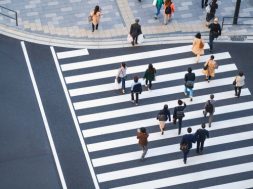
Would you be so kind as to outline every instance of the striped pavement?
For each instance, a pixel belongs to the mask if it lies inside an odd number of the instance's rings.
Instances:
[[[59,75],[65,79],[63,85],[68,89],[66,94],[71,100],[71,106],[74,110],[75,118],[78,122],[91,165],[100,188],[152,189],[157,188],[200,188],[204,189],[215,188],[253,188],[252,176],[253,172],[253,165],[252,161],[253,155],[253,99],[247,85],[242,89],[241,98],[235,98],[232,82],[238,70],[231,54],[225,51],[214,54],[215,58],[219,65],[216,71],[215,79],[208,83],[204,79],[202,72],[203,64],[210,56],[210,54],[202,55],[199,65],[195,63],[195,59],[191,52],[191,45],[182,45],[182,46],[167,48],[157,47],[157,49],[140,51],[133,53],[124,53],[115,51],[114,55],[105,54],[96,59],[93,55],[95,51],[87,49],[73,50],[51,49],[60,71]],[[200,126],[201,122],[206,121],[203,117],[203,107],[210,94],[214,94],[216,102],[214,121],[211,128],[207,128],[210,132],[210,139],[206,139],[204,154],[199,156],[195,152],[196,144],[193,144],[193,148],[190,152],[187,164],[183,164],[182,153],[179,149],[179,143],[183,134],[186,134],[186,128],[191,126],[194,133]],[[177,136],[177,126],[167,122],[165,134],[161,136],[156,116],[159,110],[163,108],[164,103],[168,105],[172,115],[173,109],[177,104],[177,99],[182,99],[187,105],[181,136]],[[138,106],[132,104],[130,100],[130,88],[133,76],[138,75],[143,84],[142,76],[150,62],[157,70],[157,74],[152,91],[144,90],[140,96],[140,101]],[[136,130],[141,127],[146,127],[149,133],[149,149],[145,161],[140,161],[141,151],[137,143]],[[127,69],[126,94],[121,95],[114,85],[114,79],[121,62],[125,61],[129,69]],[[184,95],[184,75],[190,65],[196,76],[193,101]]]

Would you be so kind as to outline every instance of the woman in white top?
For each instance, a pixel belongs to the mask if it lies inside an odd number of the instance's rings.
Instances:
[[[238,72],[240,73],[235,77],[235,97],[236,95],[239,99],[241,93],[241,89],[245,84],[245,77],[242,71]]]
[[[122,85],[122,93],[125,94],[125,86],[126,76],[126,72],[127,68],[125,63],[121,63],[121,67],[119,68],[118,73],[116,77],[117,81],[120,81],[119,84],[121,81]]]

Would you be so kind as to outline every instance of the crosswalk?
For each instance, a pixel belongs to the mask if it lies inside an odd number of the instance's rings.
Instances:
[[[207,84],[202,73],[203,63],[210,57],[210,53],[202,56],[198,65],[191,52],[191,45],[184,46],[170,47],[159,46],[150,50],[138,48],[134,53],[132,48],[122,50],[118,49],[103,54],[102,50],[82,50],[52,51],[64,79],[64,84],[81,131],[96,180],[100,188],[152,189],[157,188],[200,188],[204,189],[219,188],[253,188],[253,161],[253,101],[250,90],[245,86],[242,90],[240,99],[235,98],[232,83],[238,69],[232,55],[226,51],[213,54],[220,67],[216,71],[215,79]],[[186,128],[190,126],[195,131],[200,128],[200,124],[203,120],[203,107],[210,94],[214,94],[216,102],[215,117],[211,128],[207,128],[210,132],[210,138],[206,141],[204,155],[197,155],[195,151],[196,143],[191,151],[186,166],[183,162],[182,155],[179,149],[179,143],[183,134],[186,134]],[[185,101],[187,105],[181,137],[177,135],[177,127],[168,122],[164,136],[160,134],[156,116],[159,110],[163,108],[163,104],[168,104],[171,114],[179,99]],[[137,74],[141,79],[150,62],[158,72],[151,91],[144,90],[140,97],[140,101],[137,107],[130,102],[130,88],[133,76]],[[141,127],[146,127],[149,133],[149,149],[145,161],[140,161],[141,151],[137,144],[136,130]],[[114,85],[114,79],[121,62],[126,62],[128,75],[126,83],[126,95],[121,95]],[[196,75],[196,82],[194,86],[194,96],[193,101],[183,95],[184,84],[183,77],[190,65]],[[99,58],[93,55],[99,51]],[[205,48],[209,47],[206,43]]]

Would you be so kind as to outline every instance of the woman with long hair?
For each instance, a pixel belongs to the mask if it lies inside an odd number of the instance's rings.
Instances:
[[[92,22],[91,20],[92,26],[92,31],[93,33],[95,29],[98,30],[98,26],[100,21],[101,11],[100,7],[97,5],[97,7],[96,5],[94,9],[90,14],[91,18],[92,16]]]
[[[146,70],[143,78],[146,79],[145,84],[146,87],[148,87],[148,90],[151,90],[152,85],[152,81],[156,80],[155,79],[156,70],[151,63],[150,65],[149,63],[148,69]],[[149,82],[149,86],[148,84]]]
[[[200,58],[201,57],[199,56],[204,54],[204,42],[202,38],[201,39],[201,34],[199,33],[198,32],[195,36],[194,41],[193,39],[192,51],[196,56],[196,63],[198,63]]]

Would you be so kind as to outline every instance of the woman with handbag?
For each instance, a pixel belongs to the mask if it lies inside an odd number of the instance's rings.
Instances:
[[[118,73],[116,77],[116,79],[119,84],[122,83],[122,94],[125,94],[125,86],[126,76],[126,72],[127,68],[125,63],[121,63],[121,67],[119,68]]]
[[[162,136],[164,134],[165,126],[167,120],[169,119],[170,123],[171,121],[170,112],[168,108],[168,106],[169,105],[165,104],[163,109],[159,111],[158,115],[157,116],[157,120],[159,120],[159,124],[161,133]]]
[[[235,87],[234,86],[235,90],[235,97],[236,95],[239,99],[241,93],[241,89],[245,84],[245,77],[243,72],[241,70],[236,77],[233,83]]]
[[[211,78],[214,78],[215,76],[215,69],[218,68],[218,65],[214,59],[214,57],[212,54],[210,58],[207,62],[206,60],[206,63],[204,65],[203,71],[202,71],[204,75],[205,73],[206,78],[204,79],[209,82],[210,82]]]
[[[201,34],[199,33],[198,32],[195,36],[194,41],[193,39],[192,51],[196,56],[196,63],[198,63],[200,58],[200,55],[204,55],[204,42],[202,38],[201,39]]]

